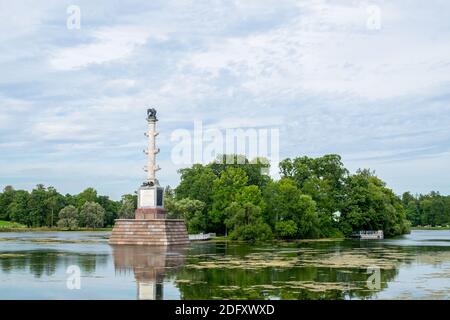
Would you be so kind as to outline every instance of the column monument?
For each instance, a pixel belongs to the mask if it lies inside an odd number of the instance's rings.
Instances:
[[[148,155],[147,164],[144,169],[147,173],[147,179],[139,189],[138,192],[138,208],[136,211],[136,219],[142,219],[165,218],[166,211],[164,209],[164,200],[163,202],[164,189],[160,186],[158,181],[156,178],[156,171],[160,171],[160,167],[156,165],[156,155],[160,152],[159,148],[156,148],[156,138],[158,134],[156,131],[156,123],[158,120],[156,116],[156,110],[153,108],[147,110],[148,131],[144,134],[148,137],[148,148],[143,152]]]
[[[160,150],[156,146],[156,138],[158,134],[156,130],[156,123],[158,120],[156,116],[156,110],[150,107],[147,111],[148,130],[145,134],[148,139],[148,147],[144,151],[147,155],[147,165],[143,168],[147,173],[147,179],[138,190],[138,205],[135,214],[135,219],[117,219],[110,238],[109,243],[113,245],[121,244],[140,245],[183,245],[189,243],[187,232],[184,220],[176,219],[167,219],[164,207],[164,188],[161,187],[156,176],[156,172],[160,169],[156,162],[156,156]]]

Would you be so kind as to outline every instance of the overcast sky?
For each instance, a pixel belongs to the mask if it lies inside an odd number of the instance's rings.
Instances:
[[[145,115],[147,105],[158,108],[161,153],[158,158],[162,170],[158,173],[161,184],[175,186],[178,182],[177,168],[170,156],[175,143],[169,139],[175,129],[192,129],[194,119],[211,128],[280,128],[280,158],[306,155],[314,157],[337,152],[351,171],[361,168],[372,168],[398,194],[408,190],[423,193],[435,190],[450,194],[450,2],[411,0],[385,1],[216,0],[143,1],[0,1],[0,187],[10,184],[17,188],[30,189],[38,183],[54,186],[63,193],[77,193],[90,186],[117,199],[121,194],[133,192],[144,179]],[[68,6],[78,5],[82,13],[80,29],[67,28]]]

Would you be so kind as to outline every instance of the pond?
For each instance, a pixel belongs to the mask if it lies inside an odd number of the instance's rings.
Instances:
[[[193,242],[189,247],[164,249],[141,247],[108,245],[109,232],[42,232],[0,233],[0,299],[249,299],[450,299],[450,231],[415,231],[410,234],[394,239],[361,241],[357,240],[317,241],[288,243],[284,242],[252,245],[222,241],[212,242]]]

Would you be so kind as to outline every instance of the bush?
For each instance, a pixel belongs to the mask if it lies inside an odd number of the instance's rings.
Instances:
[[[230,206],[226,208],[225,213],[229,218],[225,221],[228,228],[231,230],[229,235],[231,239],[249,241],[255,241],[268,240],[273,237],[270,226],[263,221],[261,213],[261,209],[257,206],[249,202],[242,204],[235,202],[233,202]]]
[[[295,238],[298,231],[297,225],[293,220],[290,220],[286,221],[279,221],[275,223],[275,231],[278,237],[284,238],[287,239],[291,238]]]
[[[69,205],[60,210],[59,214],[58,215],[59,219],[57,223],[58,227],[63,228],[67,228],[71,230],[76,229],[78,226],[78,211],[74,206],[70,205]]]
[[[271,228],[267,224],[263,222],[258,222],[260,223],[249,225],[244,225],[236,227],[230,234],[230,238],[233,240],[252,241],[260,241],[269,240],[273,238]]]
[[[90,228],[99,228],[104,226],[105,211],[102,206],[97,203],[91,202],[86,202],[82,207],[79,215],[81,224],[82,226]]]

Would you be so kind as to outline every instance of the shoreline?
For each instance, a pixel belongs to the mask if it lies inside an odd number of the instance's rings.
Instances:
[[[411,230],[450,230],[450,227],[411,227]]]
[[[5,232],[59,232],[105,232],[112,231],[112,227],[110,228],[86,228],[72,229],[58,228],[42,227],[38,227],[36,228],[0,228],[0,233]]]

